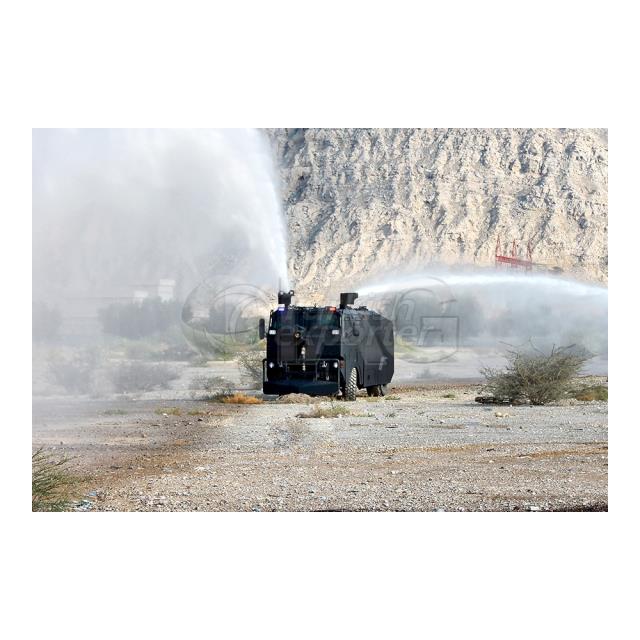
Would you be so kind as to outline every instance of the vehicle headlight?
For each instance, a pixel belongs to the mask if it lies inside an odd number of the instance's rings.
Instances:
[[[274,366],[275,366],[273,362],[269,362],[268,365],[269,368],[274,368]]]
[[[338,335],[340,334],[340,330],[338,329],[333,329],[331,333],[333,334],[331,335]]]
[[[274,329],[270,329],[268,333],[270,334],[268,335],[276,335],[276,330]]]
[[[338,368],[339,364],[338,366],[338,362],[334,362],[333,364],[334,368]]]

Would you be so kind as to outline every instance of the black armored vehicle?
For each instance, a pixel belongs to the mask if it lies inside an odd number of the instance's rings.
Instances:
[[[384,395],[394,372],[394,342],[392,322],[378,313],[365,307],[352,308],[358,293],[341,293],[340,306],[312,307],[291,305],[293,291],[278,293],[278,308],[270,312],[268,327],[260,320],[260,338],[267,338],[266,357],[263,361],[263,393],[281,395],[291,393],[303,393],[316,396],[341,396],[348,400],[355,400],[357,389],[365,388],[370,396]]]

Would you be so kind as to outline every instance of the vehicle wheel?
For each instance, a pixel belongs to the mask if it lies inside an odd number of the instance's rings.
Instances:
[[[366,388],[368,396],[373,397],[377,397],[381,395],[381,390],[380,385],[373,385],[375,386],[370,386]]]
[[[357,371],[355,367],[350,370],[351,371],[345,387],[345,400],[351,401],[355,401],[356,397],[357,387]]]

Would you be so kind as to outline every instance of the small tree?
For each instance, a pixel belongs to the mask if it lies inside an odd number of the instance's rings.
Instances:
[[[521,350],[511,350],[506,353],[507,365],[503,370],[488,368],[484,368],[481,372],[487,380],[487,388],[494,396],[514,400],[520,398],[528,399],[533,405],[542,405],[561,399],[570,390],[572,379],[579,374],[583,366],[592,356],[585,350],[573,345],[568,347],[553,348],[550,354],[546,354],[534,348],[525,352]]]

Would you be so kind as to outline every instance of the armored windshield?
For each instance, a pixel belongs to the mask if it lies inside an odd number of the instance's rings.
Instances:
[[[340,316],[337,311],[323,308],[278,308],[272,314],[270,328],[276,330],[284,328],[292,328],[297,327],[306,329],[325,328],[336,329],[340,327]]]

